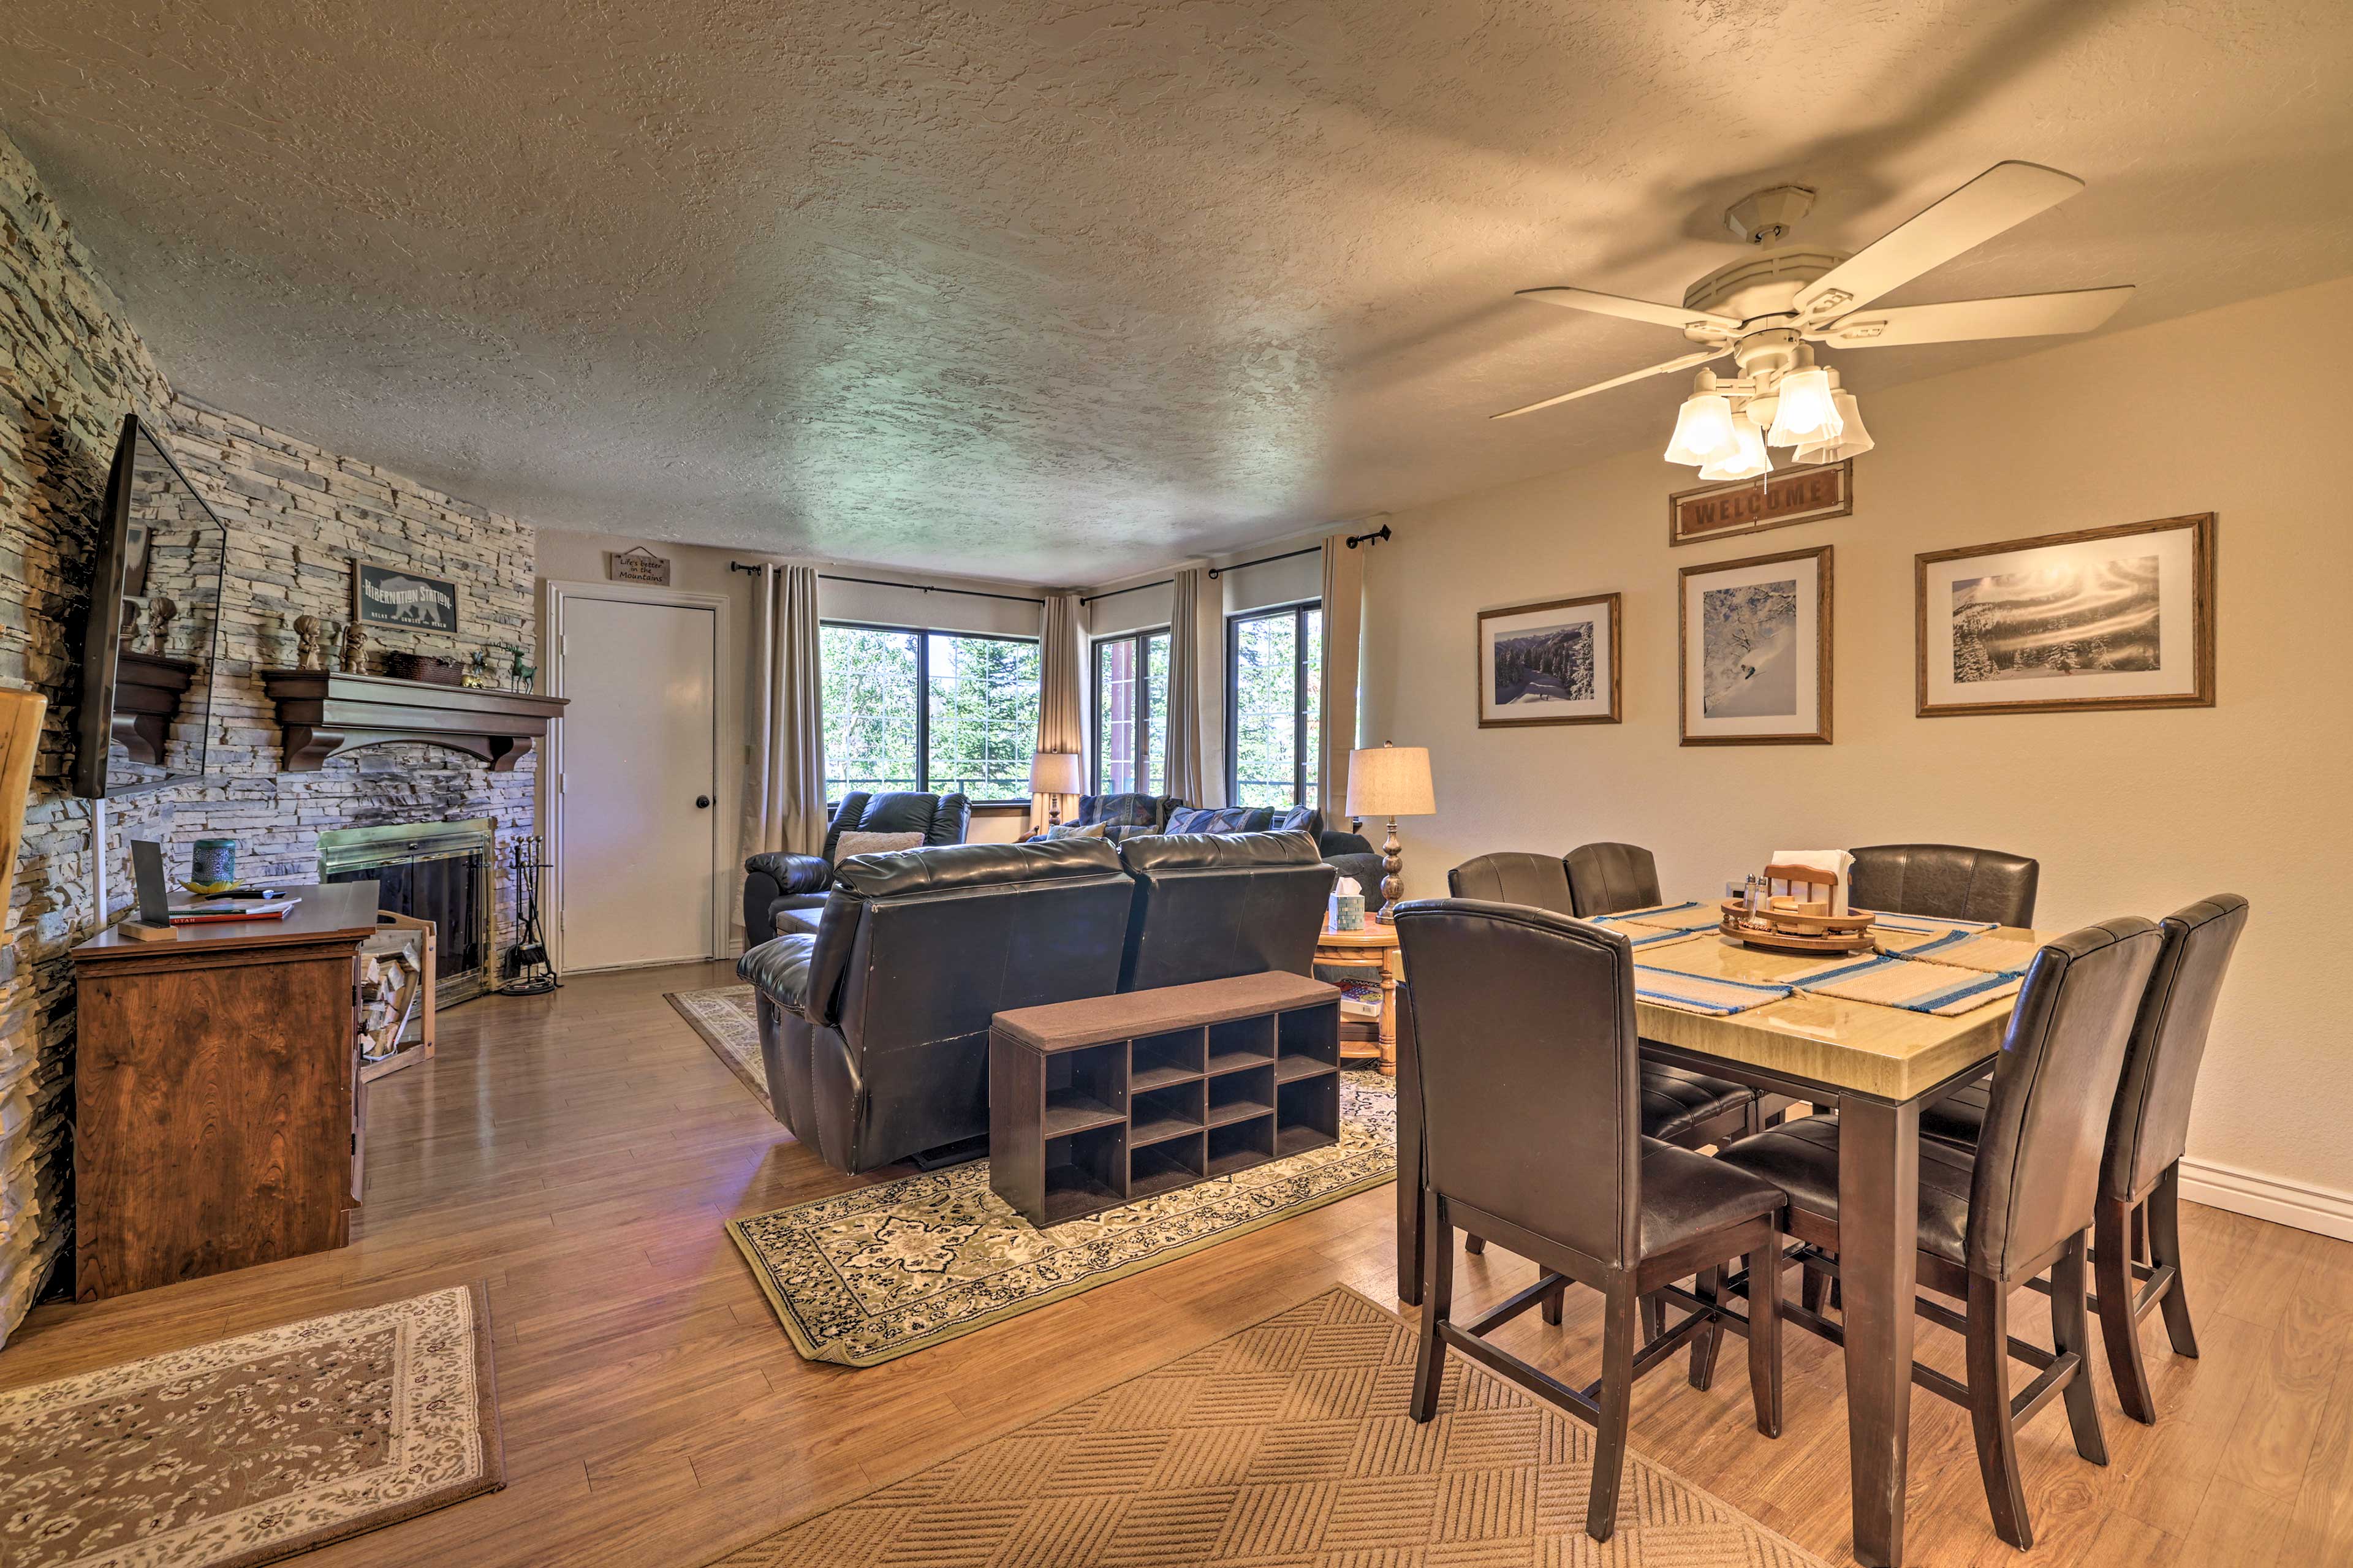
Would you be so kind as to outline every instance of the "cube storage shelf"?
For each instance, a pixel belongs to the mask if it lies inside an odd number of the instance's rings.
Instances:
[[[1329,984],[1290,973],[1266,973],[1017,1010],[996,1015],[990,1049],[991,1188],[1035,1226],[1050,1226],[1337,1142],[1339,1110],[1339,993]]]

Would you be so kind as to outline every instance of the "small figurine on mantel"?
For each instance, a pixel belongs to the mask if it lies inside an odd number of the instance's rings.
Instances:
[[[345,625],[342,645],[342,668],[344,673],[361,674],[365,672],[366,659],[366,636],[362,623],[355,618]]]
[[[295,619],[294,628],[298,641],[297,668],[305,672],[323,668],[322,641],[326,629],[326,624],[322,617],[303,614]]]
[[[169,648],[171,625],[179,608],[169,597],[159,595],[150,600],[147,618],[148,651],[157,656],[167,655]]]
[[[466,671],[462,679],[462,685],[470,689],[495,689],[497,684],[491,660],[491,649],[485,647],[476,648],[469,658]]]
[[[526,692],[531,689],[536,675],[535,666],[526,662],[526,650],[520,644],[512,647],[511,673],[514,683],[511,689]]]

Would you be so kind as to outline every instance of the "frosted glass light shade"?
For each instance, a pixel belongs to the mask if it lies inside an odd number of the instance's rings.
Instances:
[[[1802,462],[1827,463],[1841,461],[1871,450],[1875,444],[1863,424],[1855,396],[1842,389],[1833,389],[1833,399],[1841,419],[1841,434],[1835,440],[1799,447],[1795,458]]]
[[[1791,372],[1781,378],[1778,387],[1778,403],[1767,441],[1775,446],[1803,447],[1836,443],[1841,433],[1841,425],[1828,373],[1820,367],[1808,367]]]
[[[1730,480],[1752,478],[1772,471],[1772,464],[1765,449],[1764,441],[1754,421],[1744,412],[1733,416],[1733,426],[1737,444],[1733,453],[1726,458],[1700,468],[1698,477],[1704,480]]]
[[[1672,440],[1664,454],[1665,461],[1698,467],[1734,454],[1737,445],[1730,403],[1721,394],[1695,393],[1682,403]]]

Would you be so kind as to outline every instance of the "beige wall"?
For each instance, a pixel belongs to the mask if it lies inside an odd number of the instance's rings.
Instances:
[[[1363,732],[1431,747],[1440,814],[1403,824],[1409,893],[1442,895],[1447,867],[1498,847],[1559,852],[1588,839],[1622,839],[1652,846],[1670,891],[1695,895],[1758,866],[1775,847],[1932,839],[1998,847],[2036,856],[2043,867],[2038,925],[2062,929],[2122,911],[2157,916],[2219,889],[2249,896],[2253,915],[2219,1013],[2192,1130],[2193,1196],[2353,1236],[2353,1142],[2341,1131],[2353,1096],[2353,1032],[2343,998],[2342,911],[2353,861],[2348,809],[2353,677],[2345,651],[2353,584],[2353,525],[2343,501],[2347,399],[2321,386],[2353,353],[2353,279],[2345,279],[1887,391],[1873,390],[1868,353],[1840,355],[1879,447],[1857,462],[1853,516],[1676,550],[1664,543],[1665,496],[1692,479],[1647,451],[1397,516],[1397,539],[1368,560]],[[2201,511],[2218,514],[2219,704],[2215,709],[1927,719],[1914,716],[1914,552]],[[1835,548],[1835,737],[1832,746],[1684,748],[1678,745],[1675,584],[1679,567],[1827,543]],[[1473,616],[1482,607],[1613,590],[1624,594],[1623,725],[1480,731],[1473,705]],[[1673,403],[1655,395],[1663,447]]]

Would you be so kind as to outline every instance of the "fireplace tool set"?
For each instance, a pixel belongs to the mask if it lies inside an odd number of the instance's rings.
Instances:
[[[500,987],[501,994],[512,995],[542,994],[561,987],[562,983],[552,963],[545,947],[540,906],[541,876],[545,868],[543,837],[535,835],[515,839],[512,847],[518,919],[517,942],[505,956],[504,967],[509,977]]]

